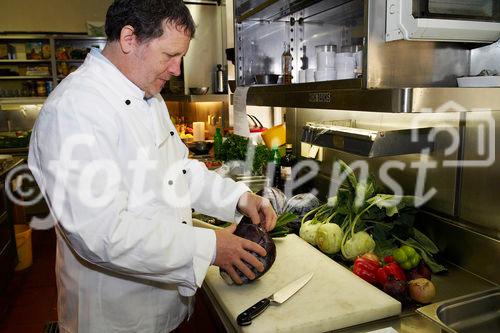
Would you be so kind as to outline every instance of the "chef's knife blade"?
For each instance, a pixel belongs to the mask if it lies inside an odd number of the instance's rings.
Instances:
[[[249,308],[244,311],[237,317],[237,321],[238,325],[242,326],[246,326],[251,324],[251,320],[261,314],[272,302],[276,304],[282,304],[287,300],[305,285],[309,282],[313,275],[312,271],[311,273],[306,274],[298,279],[286,285],[272,295],[268,297],[261,300]]]

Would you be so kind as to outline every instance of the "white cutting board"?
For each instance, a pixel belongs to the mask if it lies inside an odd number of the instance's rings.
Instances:
[[[208,271],[205,282],[234,327],[241,332],[253,332],[257,333],[274,332],[323,332],[363,323],[399,314],[401,310],[401,303],[386,294],[355,275],[350,271],[334,261],[295,235],[289,235],[284,239],[276,240],[277,252],[276,261],[270,270],[260,279],[250,284],[241,286],[226,284],[219,275],[219,269],[213,266]],[[236,316],[261,299],[270,295],[286,284],[311,271],[315,273],[310,282],[283,304],[278,306],[271,305],[266,311],[252,321],[251,326],[239,327],[236,323]]]

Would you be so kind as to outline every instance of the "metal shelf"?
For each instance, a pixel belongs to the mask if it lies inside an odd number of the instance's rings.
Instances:
[[[52,37],[48,35],[36,34],[15,34],[7,35],[9,34],[5,35],[0,35],[0,40],[48,40]]]
[[[27,155],[29,151],[29,147],[19,147],[17,148],[0,148],[0,154],[15,155]]]
[[[54,88],[63,77],[57,74],[57,65],[62,62],[77,64],[84,62],[84,59],[79,59],[57,60],[55,56],[57,48],[59,44],[66,44],[77,45],[82,48],[89,47],[98,44],[102,47],[107,41],[107,37],[96,37],[79,34],[0,34],[0,41],[4,42],[16,42],[20,43],[32,41],[42,42],[50,46],[51,59],[0,59],[0,65],[4,65],[35,64],[45,64],[50,65],[51,75],[44,75],[0,76],[0,81],[36,80],[40,79],[47,80],[52,80]],[[4,101],[7,99],[0,99]]]
[[[434,148],[434,143],[427,140],[428,135],[432,128],[407,129],[391,130],[386,131],[382,130],[364,129],[355,127],[355,123],[343,121],[337,122],[308,123],[303,128],[301,141],[307,143],[322,147],[334,149],[357,155],[364,156],[370,158],[385,156],[390,156],[419,153],[426,149],[431,152]]]
[[[56,60],[57,63],[70,62],[75,62],[82,63],[86,60],[84,59],[70,59],[66,60]]]
[[[229,95],[225,94],[208,94],[204,95],[163,95],[163,97],[165,101],[185,102],[229,102]]]
[[[40,75],[34,75],[30,76],[0,76],[0,80],[22,80],[39,79],[52,79],[52,76]]]
[[[0,64],[9,63],[50,63],[51,61],[50,59],[38,60],[33,60],[23,59],[25,60],[19,59],[0,59]]]
[[[107,39],[107,37],[99,37],[84,35],[52,35],[51,37],[55,39],[56,40],[87,40],[106,41]]]
[[[5,98],[0,98],[0,108],[1,110],[1,105],[6,104],[42,104],[46,101],[46,97],[7,97]]]
[[[500,111],[500,88],[404,88],[366,89],[362,88],[362,79],[354,79],[350,80],[342,80],[285,85],[251,86],[248,91],[246,104],[258,106],[324,109],[356,111],[406,113],[431,112],[463,112],[478,109],[485,109],[495,111]]]

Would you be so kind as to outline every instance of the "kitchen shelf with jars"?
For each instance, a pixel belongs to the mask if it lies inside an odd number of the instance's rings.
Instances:
[[[296,1],[280,0],[247,0],[236,2],[235,11],[237,79],[238,86],[280,84],[292,84],[340,80],[355,80],[362,75],[362,61],[365,32],[364,12],[365,6],[363,0],[338,0],[332,1],[306,0]]]
[[[7,104],[17,103],[21,104],[30,103],[36,104],[43,100],[63,78],[76,69],[82,64],[91,47],[103,48],[106,42],[106,38],[81,35],[47,34],[0,34],[0,104]]]

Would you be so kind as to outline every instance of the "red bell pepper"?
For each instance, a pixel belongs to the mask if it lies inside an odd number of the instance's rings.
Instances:
[[[389,256],[384,257],[384,262],[387,263],[387,264],[395,261],[393,256],[391,255]]]
[[[353,273],[360,277],[364,280],[372,284],[376,284],[378,280],[377,279],[377,272],[381,265],[376,261],[366,258],[360,257],[355,260],[353,268]]]
[[[402,281],[406,281],[406,277],[405,273],[401,267],[395,262],[391,262],[386,265],[378,269],[376,275],[377,281],[380,285],[384,286],[387,282],[388,281],[390,276],[392,276],[394,280]]]

